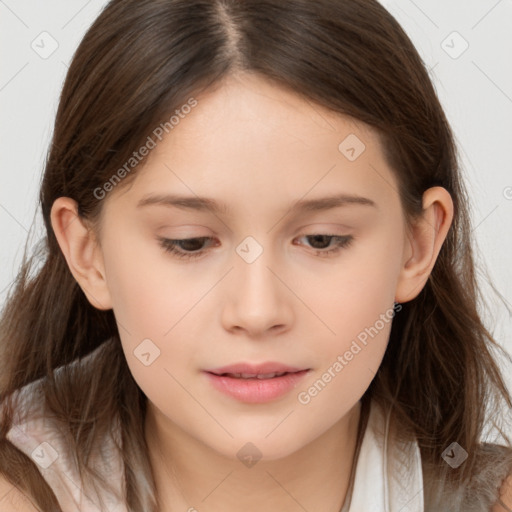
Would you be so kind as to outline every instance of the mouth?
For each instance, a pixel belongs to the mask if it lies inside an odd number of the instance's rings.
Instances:
[[[298,373],[301,371],[290,372],[284,371],[286,372],[281,372],[277,373],[275,372],[263,374],[239,373],[222,373],[208,372],[221,377],[227,377],[239,379],[257,379],[262,380],[271,379],[294,373]],[[306,370],[300,370],[303,371],[308,371]]]
[[[233,378],[274,378],[289,373],[296,373],[300,371],[309,370],[309,368],[291,366],[282,363],[269,361],[257,364],[243,362],[231,364],[226,366],[208,369],[206,371],[219,376],[229,376]]]
[[[206,371],[204,372],[213,388],[225,395],[235,399],[238,401],[252,404],[269,402],[284,397],[297,387],[302,380],[312,369],[305,369],[301,370],[295,369],[288,371],[270,372],[266,373],[256,372],[242,372]]]

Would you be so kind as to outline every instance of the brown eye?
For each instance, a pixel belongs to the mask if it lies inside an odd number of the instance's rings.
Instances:
[[[349,235],[342,236],[326,234],[314,234],[312,235],[303,235],[302,238],[313,240],[311,244],[316,251],[315,254],[319,256],[328,256],[337,253],[342,249],[347,247],[353,242],[353,236]],[[330,247],[332,239],[336,241],[335,246],[325,251],[326,247]]]
[[[195,258],[201,256],[205,251],[203,250],[204,242],[211,239],[211,237],[199,237],[183,239],[170,239],[159,237],[160,244],[166,252],[168,252],[179,258]]]

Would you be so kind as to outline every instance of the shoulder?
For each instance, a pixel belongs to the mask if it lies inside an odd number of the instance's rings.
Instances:
[[[500,489],[499,498],[498,502],[495,504],[491,510],[491,512],[508,512],[512,511],[512,474],[511,472],[503,482]]]
[[[512,512],[512,447],[491,443],[482,443],[479,448],[478,452],[480,465],[475,480],[483,486],[476,489],[480,492],[485,492],[491,498],[490,505],[485,510],[492,512]]]
[[[425,465],[424,470],[424,475],[426,511],[445,512],[449,510],[480,512],[512,512],[512,447],[489,443],[482,443],[474,447],[471,475],[463,481],[455,480],[448,478],[449,467]]]
[[[10,512],[40,512],[31,501],[24,492],[23,492],[7,480],[4,476],[0,475],[0,510],[7,510]]]

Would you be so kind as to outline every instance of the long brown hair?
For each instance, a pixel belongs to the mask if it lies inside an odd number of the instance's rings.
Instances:
[[[31,460],[10,445],[5,436],[12,424],[12,394],[24,385],[44,377],[45,404],[54,415],[68,425],[78,466],[85,481],[94,482],[95,472],[88,458],[92,446],[108,434],[112,423],[121,421],[127,509],[131,512],[157,511],[156,494],[143,431],[146,398],[132,377],[124,357],[113,312],[93,308],[70,272],[50,224],[52,202],[62,195],[77,200],[80,216],[99,228],[103,204],[97,190],[102,188],[156,129],[192,97],[221,84],[224,77],[241,70],[256,73],[312,102],[367,123],[379,133],[389,163],[397,177],[401,202],[408,222],[421,213],[423,191],[432,186],[443,186],[452,195],[455,217],[427,284],[415,299],[403,305],[393,322],[388,348],[381,366],[365,395],[393,409],[400,430],[413,432],[418,440],[424,465],[434,473],[446,465],[440,454],[455,440],[468,452],[467,462],[443,475],[445,481],[464,482],[474,475],[479,447],[488,417],[499,427],[500,408],[512,409],[512,402],[492,352],[502,350],[482,323],[478,307],[480,298],[473,255],[468,199],[461,177],[455,140],[421,57],[397,21],[375,0],[111,0],[86,34],[73,57],[62,91],[40,192],[40,203],[47,233],[39,250],[23,262],[0,319],[0,343],[3,368],[0,396],[5,405],[0,425],[0,471],[29,494],[43,510],[61,510]],[[92,371],[79,365],[56,375],[53,370],[85,356],[103,345]],[[137,173],[136,165],[117,186],[126,187]]]

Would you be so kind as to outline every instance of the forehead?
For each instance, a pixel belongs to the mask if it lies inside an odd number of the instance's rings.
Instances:
[[[239,200],[239,206],[265,198],[266,205],[280,201],[289,202],[335,192],[375,197],[384,202],[396,199],[397,190],[393,174],[384,159],[379,136],[371,127],[350,117],[329,110],[255,75],[239,75],[230,77],[214,88],[194,97],[198,104],[179,117],[179,121],[152,149],[144,166],[138,171],[131,194],[137,194],[137,200],[150,193],[170,192],[212,197],[216,196],[224,203]]]
[[[196,150],[206,146],[211,140],[222,149],[239,150],[240,154],[245,156],[263,149],[267,152],[276,148],[293,148],[298,152],[305,152],[320,145],[324,147],[333,146],[336,152],[339,138],[352,133],[372,145],[380,145],[379,135],[369,126],[346,115],[335,112],[315,103],[310,100],[255,74],[241,74],[228,77],[214,88],[195,97],[198,104],[191,112],[183,116],[178,125],[172,129],[173,136],[167,138],[168,146],[193,146]],[[237,141],[247,143],[242,147],[237,148],[230,144]],[[219,146],[219,138],[225,139],[225,143]]]

